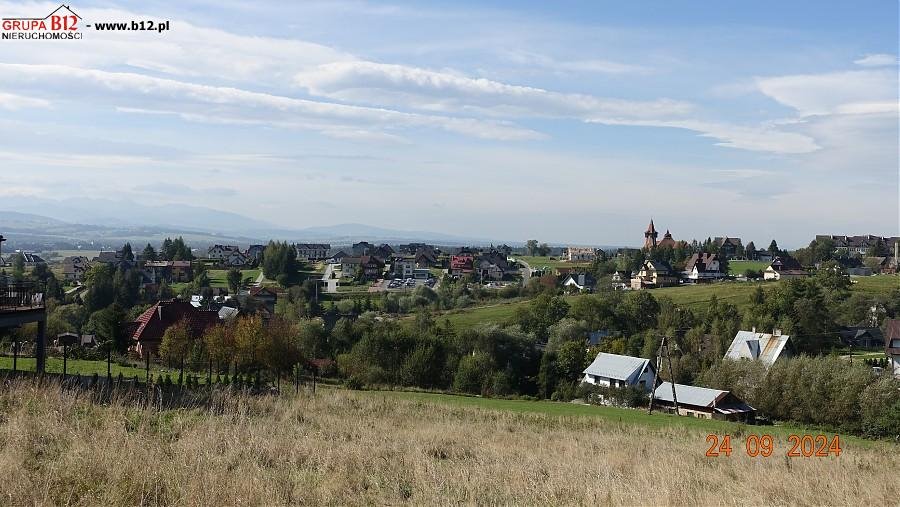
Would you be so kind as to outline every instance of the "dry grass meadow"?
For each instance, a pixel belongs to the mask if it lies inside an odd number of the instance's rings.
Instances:
[[[0,505],[399,505],[489,504],[494,505],[867,505],[895,503],[900,496],[900,446],[886,443],[848,442],[840,458],[784,458],[784,441],[772,458],[748,458],[739,444],[730,458],[705,458],[705,431],[677,425],[657,429],[596,418],[510,412],[331,389],[320,390],[317,395],[270,397],[227,396],[215,404],[219,410],[197,409],[155,410],[115,401],[105,405],[91,403],[87,394],[19,382],[0,389]]]

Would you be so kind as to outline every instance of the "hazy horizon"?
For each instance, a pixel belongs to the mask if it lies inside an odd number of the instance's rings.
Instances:
[[[170,20],[169,32],[103,32],[84,27],[82,41],[0,40],[0,202],[24,198],[113,200],[145,206],[187,205],[229,211],[282,228],[298,229],[346,223],[510,241],[533,238],[555,244],[639,245],[651,216],[661,236],[668,228],[677,240],[735,235],[764,248],[773,237],[783,246],[803,247],[817,234],[900,234],[898,170],[897,3],[884,1],[868,8],[808,2],[736,4],[667,2],[656,5],[521,2],[515,6],[485,2],[379,3],[356,1],[245,4],[207,1],[166,2],[88,1],[67,4],[85,21]],[[47,15],[58,2],[0,2],[0,17]]]

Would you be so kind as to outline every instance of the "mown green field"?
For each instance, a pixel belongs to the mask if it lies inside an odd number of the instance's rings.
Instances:
[[[210,281],[210,287],[228,288],[227,275],[229,270],[225,269],[211,269],[207,271]],[[261,271],[262,270],[258,269],[245,269],[241,270],[242,276],[242,283],[249,285],[255,281]]]
[[[875,276],[857,277],[851,277],[851,281],[853,290],[869,295],[885,295],[891,292],[893,289],[900,288],[900,275],[873,275]]]
[[[768,267],[769,263],[760,261],[732,260],[728,262],[728,270],[730,275],[737,276],[743,275],[748,269],[755,271],[763,271]]]
[[[650,291],[656,297],[668,297],[678,304],[695,310],[702,309],[714,295],[721,301],[726,301],[742,309],[749,305],[750,297],[755,287],[762,286],[765,290],[774,287],[780,282],[722,282],[711,284],[660,288]],[[516,300],[510,302],[500,303],[447,312],[439,317],[442,322],[446,317],[457,329],[468,329],[484,323],[501,323],[513,316],[517,308],[528,304],[528,301]],[[853,277],[852,291],[872,295],[886,295],[893,289],[900,286],[900,275],[880,275],[867,277]],[[566,296],[570,303],[582,297],[591,297],[583,295]]]
[[[96,373],[100,376],[105,376],[107,372],[107,365],[106,361],[75,359],[68,359],[67,364],[67,374],[89,376]],[[117,377],[120,373],[127,378],[132,378],[136,376],[142,381],[146,378],[146,373],[143,367],[129,366],[123,366],[113,362],[110,369],[113,377]],[[49,373],[63,373],[63,359],[59,357],[48,357],[47,359],[45,371]],[[35,371],[36,359],[32,357],[19,357],[16,363],[17,371]],[[150,373],[155,377],[161,374],[169,374],[175,379],[178,374],[178,369],[163,368],[156,364],[151,363]],[[13,357],[1,356],[0,361],[0,370],[13,370]],[[205,381],[206,373],[193,373],[202,376],[201,382]]]

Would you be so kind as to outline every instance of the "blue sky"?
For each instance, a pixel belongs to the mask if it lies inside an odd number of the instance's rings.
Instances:
[[[898,235],[898,156],[897,3],[759,2],[498,2],[369,3],[353,2],[207,2],[71,2],[86,21],[172,20],[167,34],[85,31],[83,40],[62,42],[0,41],[0,196],[31,195],[53,198],[89,196],[150,204],[184,203],[234,211],[289,228],[352,222],[490,238],[588,244],[637,244],[650,217],[679,240],[729,234],[762,244],[774,237],[783,245],[802,246],[818,233]],[[1,16],[35,16],[55,8],[53,3],[0,2]]]

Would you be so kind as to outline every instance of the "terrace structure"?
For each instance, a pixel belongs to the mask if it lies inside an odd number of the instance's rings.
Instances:
[[[0,277],[0,328],[15,327],[32,322],[37,323],[37,331],[35,352],[36,358],[36,370],[39,374],[45,371],[46,350],[46,311],[43,291],[36,285],[30,282],[17,282],[8,280]]]

